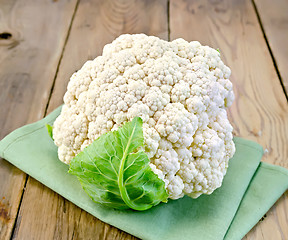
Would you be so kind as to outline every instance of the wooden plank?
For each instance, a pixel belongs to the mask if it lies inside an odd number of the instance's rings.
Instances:
[[[25,124],[42,118],[49,97],[50,91],[65,40],[76,1],[62,1],[58,3],[52,1],[20,0],[0,0],[0,98],[0,139],[13,130]],[[26,174],[25,174],[4,160],[0,158],[0,239],[10,239],[16,216],[26,179]]]
[[[261,20],[263,29],[264,29],[266,37],[269,43],[271,49],[283,83],[287,94],[288,92],[288,73],[287,69],[288,61],[288,15],[288,0],[275,0],[272,5],[270,0],[255,0],[254,2]]]
[[[143,32],[152,35],[156,35],[167,40],[168,35],[167,12],[167,0],[155,1],[145,1],[135,0],[119,1],[115,0],[105,1],[80,1],[73,23],[70,36],[67,43],[57,77],[51,100],[49,105],[48,112],[54,109],[62,103],[63,96],[66,91],[66,87],[70,77],[74,71],[79,69],[87,59],[92,59],[101,53],[104,45],[110,42],[119,35],[123,33],[139,33]],[[128,239],[135,239],[134,237],[111,226],[102,222],[96,218],[85,212],[34,180],[35,179],[29,178],[17,222],[17,228],[15,231],[16,239]]]
[[[168,39],[167,6],[167,0],[162,0],[155,2],[151,0],[145,1],[136,0],[118,1],[113,0],[105,1],[98,0],[94,2],[87,0],[80,3],[79,8],[71,34],[71,38],[68,42],[67,47],[69,50],[65,51],[63,59],[63,64],[61,64],[54,91],[49,105],[48,112],[50,112],[63,102],[62,98],[66,90],[67,84],[71,75],[77,70],[81,68],[84,63],[89,59],[93,59],[97,56],[102,54],[102,50],[105,44],[112,42],[114,39],[123,33],[144,33],[157,36],[163,39]]]
[[[197,40],[204,44],[210,45],[215,48],[219,48],[225,63],[230,66],[232,73],[231,79],[234,85],[234,89],[236,97],[235,101],[230,110],[230,119],[233,123],[235,135],[256,141],[269,151],[261,160],[283,166],[288,168],[288,150],[287,146],[288,124],[288,108],[286,99],[275,70],[252,4],[249,0],[217,1],[200,1],[170,0],[170,17],[171,23],[170,27],[171,39],[181,37],[187,40]],[[268,213],[266,218],[253,229],[245,239],[288,239],[288,226],[287,218],[288,210],[287,205],[288,201],[286,193]]]

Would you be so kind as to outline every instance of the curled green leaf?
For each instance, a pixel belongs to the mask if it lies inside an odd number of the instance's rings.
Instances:
[[[45,124],[47,131],[52,140],[54,141],[53,134],[53,127],[51,125],[47,124]]]
[[[149,165],[149,160],[145,152],[136,150],[143,145],[144,140],[142,126],[142,119],[136,116],[132,121],[125,124],[116,131],[110,132],[101,136],[71,160],[69,173],[77,176],[83,188],[86,192],[94,201],[116,209],[126,209],[130,208],[138,211],[146,210],[162,202],[167,202],[168,195],[165,189],[165,184],[151,169]]]

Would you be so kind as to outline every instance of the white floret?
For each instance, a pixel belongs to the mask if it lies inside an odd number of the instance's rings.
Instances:
[[[189,147],[193,141],[193,136],[198,126],[198,121],[197,117],[193,114],[188,112],[185,108],[181,103],[169,103],[164,109],[163,111],[158,111],[157,116],[155,116],[158,120],[155,127],[161,136],[166,138],[177,147],[182,146]]]
[[[178,160],[178,156],[177,152],[173,149],[166,150],[159,149],[156,154],[155,156],[151,161],[156,167],[162,171],[164,175],[175,175],[180,168],[180,163]]]
[[[150,110],[149,113],[150,116],[153,116],[155,112],[161,110],[168,104],[170,100],[170,96],[166,93],[162,93],[162,91],[157,87],[152,87],[147,90],[142,102],[148,106]]]
[[[155,129],[150,127],[149,125],[144,123],[143,126],[143,134],[145,141],[145,151],[147,154],[149,159],[151,159],[155,155],[157,151],[159,146],[159,142],[161,138],[159,134]]]
[[[169,198],[174,199],[178,199],[184,196],[184,191],[183,193],[184,185],[183,181],[181,177],[177,175],[176,176],[171,174],[167,176],[168,180],[171,179],[168,184],[167,186],[167,190],[169,193]]]
[[[58,147],[58,151],[60,152],[61,156],[58,157],[63,160],[64,162],[69,163],[74,156],[80,152],[81,146],[87,137],[88,127],[88,123],[87,119],[84,113],[78,112],[77,108],[73,104],[73,106],[69,108],[64,106],[62,110],[62,114],[56,119],[54,124],[53,133],[55,143]]]
[[[176,83],[173,88],[171,92],[171,101],[175,103],[179,102],[180,103],[185,104],[185,100],[189,98],[190,96],[190,88],[189,83],[184,81],[185,80],[180,80],[179,83]]]
[[[127,114],[128,120],[132,121],[131,120],[136,116],[141,117],[141,118],[145,124],[145,122],[148,122],[149,118],[149,114],[150,110],[148,106],[142,102],[141,101],[134,103],[128,110]]]

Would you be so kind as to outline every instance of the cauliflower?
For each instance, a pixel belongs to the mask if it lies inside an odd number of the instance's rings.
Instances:
[[[232,127],[227,118],[226,108],[232,104],[234,98],[232,84],[229,80],[231,70],[221,61],[219,52],[207,46],[203,46],[197,41],[188,42],[182,39],[177,39],[171,42],[164,41],[156,37],[142,34],[130,35],[126,33],[104,47],[103,54],[92,61],[87,61],[81,69],[72,75],[64,99],[64,105],[61,113],[54,123],[53,134],[58,150],[59,159],[69,165],[71,159],[101,135],[112,130],[116,130],[126,122],[132,120],[136,115],[143,119],[144,149],[150,160],[150,167],[165,183],[165,187],[170,199],[177,199],[187,195],[195,199],[202,194],[211,194],[215,189],[220,187],[228,166],[228,162],[235,152],[235,148],[232,138]]]

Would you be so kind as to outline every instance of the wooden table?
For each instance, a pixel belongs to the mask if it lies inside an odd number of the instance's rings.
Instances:
[[[62,98],[71,74],[80,68],[87,59],[92,59],[100,54],[104,45],[123,33],[144,33],[170,40],[181,37],[187,40],[197,40],[220,50],[225,63],[231,67],[236,99],[229,112],[230,119],[233,123],[235,135],[259,142],[268,151],[263,158],[264,161],[288,167],[288,149],[287,145],[288,127],[288,107],[287,103],[288,79],[288,0],[275,0],[271,5],[269,0],[227,0],[203,1],[173,0],[144,1],[138,0],[80,0],[0,0],[0,139],[16,128],[40,119],[62,103]],[[0,165],[0,239],[134,239],[134,237],[102,222],[74,205],[2,159]],[[288,192],[286,192],[265,216],[248,234],[244,239],[288,239]]]

